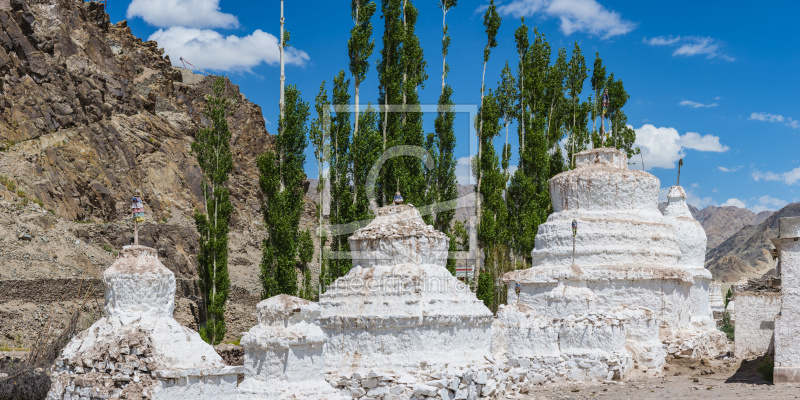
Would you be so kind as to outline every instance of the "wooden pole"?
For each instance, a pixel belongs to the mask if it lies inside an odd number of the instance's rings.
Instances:
[[[134,241],[134,245],[138,246],[139,245],[138,240],[138,223],[134,217],[135,232]]]

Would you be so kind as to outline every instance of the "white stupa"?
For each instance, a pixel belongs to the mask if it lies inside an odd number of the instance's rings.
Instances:
[[[721,312],[725,311],[725,307],[724,298],[721,292],[721,284],[716,281],[712,281],[710,285],[709,294],[709,301],[712,312]]]
[[[712,274],[704,267],[707,244],[707,236],[702,226],[691,214],[686,201],[687,197],[684,189],[680,186],[672,186],[668,192],[668,203],[664,211],[664,215],[672,224],[675,230],[681,254],[680,265],[692,274],[694,282],[689,295],[689,303],[691,314],[690,319],[693,326],[699,331],[716,331],[710,304]]]
[[[198,399],[203,398],[227,398],[233,395],[242,367],[225,366],[222,359],[211,346],[202,340],[197,332],[180,325],[173,317],[176,284],[174,274],[160,262],[155,249],[142,246],[125,246],[112,266],[104,272],[103,279],[105,287],[105,316],[72,339],[63,350],[52,369],[49,399],[106,398]]]
[[[349,239],[354,267],[343,277],[336,280],[320,298],[322,312],[319,322],[329,338],[326,357],[329,369],[343,373],[356,370],[415,371],[426,365],[468,365],[490,355],[492,314],[484,304],[446,269],[449,239],[423,221],[418,210],[411,205],[390,205],[377,210],[377,217],[367,226],[355,232]]]
[[[533,358],[544,349],[548,353],[574,359],[614,359],[619,368],[607,368],[609,378],[623,378],[635,362],[643,371],[661,371],[667,352],[662,343],[697,330],[692,317],[701,313],[702,299],[695,300],[691,292],[698,272],[694,272],[695,260],[683,265],[681,248],[693,249],[705,245],[705,239],[689,237],[698,234],[694,230],[681,237],[685,243],[677,236],[673,218],[664,217],[657,208],[660,181],[648,172],[628,169],[626,155],[616,149],[600,148],[575,154],[576,168],[551,178],[549,187],[554,212],[538,229],[530,269],[507,273],[503,279],[508,283],[510,304],[499,311],[495,327],[497,340],[493,348],[496,354],[509,356],[523,354]],[[576,236],[572,231],[572,221],[577,223]],[[513,291],[519,283],[519,296]]]
[[[242,337],[241,344],[244,348],[244,359],[245,379],[237,389],[237,399],[344,399],[325,379],[325,354],[324,347],[327,336],[316,323],[321,307],[316,303],[288,295],[278,295],[262,301],[257,306],[258,324]]]

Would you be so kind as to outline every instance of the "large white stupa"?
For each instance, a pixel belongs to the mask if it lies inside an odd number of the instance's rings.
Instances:
[[[468,365],[490,355],[492,314],[484,304],[446,269],[449,238],[424,222],[418,210],[411,205],[390,205],[377,210],[377,216],[369,225],[355,232],[349,239],[354,267],[343,277],[336,280],[320,298],[321,314],[319,322],[329,338],[326,348],[328,368],[342,373],[359,370],[416,371],[425,366],[444,365]]]
[[[197,332],[180,325],[173,317],[176,283],[174,274],[160,262],[155,249],[142,246],[125,246],[112,266],[104,272],[103,279],[105,286],[105,316],[97,321],[88,329],[75,336],[62,351],[51,372],[51,386],[48,399],[90,399],[133,398],[169,399],[229,398],[233,396],[242,367],[226,366],[213,347],[202,340]]]
[[[682,205],[675,201],[668,208],[668,217],[663,216],[657,208],[660,181],[648,172],[628,169],[626,155],[616,149],[600,148],[575,154],[576,168],[551,178],[549,188],[554,212],[538,230],[530,269],[511,272],[504,277],[509,289],[509,305],[498,311],[493,348],[496,355],[529,357],[554,356],[578,360],[599,360],[595,379],[623,378],[635,363],[641,370],[661,371],[667,352],[662,343],[696,336],[701,331],[710,329],[705,318],[710,316],[707,293],[710,274],[705,271],[698,251],[705,248],[705,236],[686,218]],[[577,228],[573,236],[573,220]],[[576,381],[587,377],[575,376]]]

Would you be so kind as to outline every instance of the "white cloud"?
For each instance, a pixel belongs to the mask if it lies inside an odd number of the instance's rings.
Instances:
[[[648,44],[652,46],[664,46],[673,45],[677,43],[681,40],[681,36],[673,36],[661,36],[655,37],[648,39],[646,37],[643,39],[644,43]]]
[[[665,168],[670,169],[675,167],[675,163],[681,158],[685,156],[686,149],[708,152],[724,152],[730,149],[719,142],[719,137],[711,135],[703,135],[693,132],[689,132],[681,136],[675,128],[657,127],[650,124],[645,124],[641,128],[635,129],[636,133],[635,145],[641,149],[646,169],[657,168]]]
[[[679,103],[679,105],[684,106],[688,106],[694,108],[709,108],[718,106],[718,103],[714,102],[715,103],[703,104],[705,103],[696,102],[688,100],[684,100]]]
[[[760,121],[774,123],[783,123],[787,126],[794,129],[800,129],[800,121],[794,119],[790,117],[786,117],[782,115],[778,114],[774,114],[763,112],[754,112],[749,116],[748,120]]]
[[[768,211],[777,210],[782,208],[788,203],[787,201],[772,197],[768,195],[763,195],[758,200],[758,204],[754,205],[751,210],[757,213],[764,211]]]
[[[742,208],[746,208],[746,203],[741,200],[737,198],[730,198],[725,202],[720,205],[721,207],[732,206]]]
[[[237,17],[233,15],[220,12],[219,0],[132,0],[126,12],[126,18],[141,17],[146,23],[162,28],[180,26],[198,28],[234,28],[240,26]]]
[[[252,68],[262,63],[274,65],[279,62],[278,40],[274,35],[258,30],[249,35],[241,37],[233,35],[224,36],[214,30],[179,27],[173,27],[166,30],[161,29],[152,34],[148,39],[157,41],[170,55],[173,65],[180,65],[180,57],[186,58],[199,68],[223,71],[248,71]],[[286,64],[304,65],[309,59],[308,53],[289,46],[285,52],[285,60]]]
[[[618,12],[607,9],[595,0],[513,0],[508,3],[498,7],[498,12],[503,15],[510,15],[516,18],[524,16],[531,16],[538,15],[543,18],[557,18],[560,22],[560,28],[565,35],[569,35],[575,32],[582,32],[608,39],[614,36],[623,35],[631,31],[636,27],[636,23],[624,20]]]
[[[719,166],[716,168],[720,171],[725,172],[735,172],[742,168],[743,166],[739,165],[741,166],[732,167],[728,168],[728,167]]]
[[[785,118],[783,115],[778,115],[769,113],[761,112],[757,112],[759,113],[753,112],[747,120],[753,120],[771,122],[784,122]]]
[[[800,180],[800,166],[790,171],[781,173],[777,173],[768,171],[766,172],[762,172],[758,170],[753,170],[751,174],[752,178],[756,181],[783,181],[787,185],[792,185]]]
[[[686,134],[681,136],[678,144],[685,148],[699,151],[710,152],[725,152],[729,150],[729,147],[721,144],[718,136],[708,135],[701,135],[695,132],[687,132]]]
[[[708,59],[720,58],[726,61],[735,61],[735,58],[721,52],[722,43],[716,39],[710,37],[692,36],[671,36],[659,36],[651,38],[643,38],[643,43],[653,46],[665,46],[676,47],[672,54],[674,56],[687,56],[704,55]]]

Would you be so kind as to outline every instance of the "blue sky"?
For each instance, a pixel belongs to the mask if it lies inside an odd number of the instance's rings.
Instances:
[[[758,4],[740,1],[718,2],[678,1],[667,2],[583,0],[498,0],[503,22],[486,73],[487,88],[495,87],[506,59],[515,70],[517,58],[513,35],[523,14],[531,30],[536,25],[555,49],[579,44],[590,68],[598,51],[609,72],[622,79],[631,98],[625,109],[643,152],[645,167],[667,187],[675,183],[677,159],[685,157],[681,180],[694,206],[737,205],[756,211],[773,210],[800,199],[796,192],[800,177],[800,155],[796,150],[800,125],[798,66],[800,62],[800,32],[795,28],[800,4],[789,0]],[[135,36],[157,40],[177,66],[181,55],[200,69],[229,76],[250,100],[262,106],[269,131],[274,134],[277,126],[279,78],[277,39],[279,32],[280,1],[242,2],[211,0],[134,0],[108,3],[112,22],[127,19]],[[312,102],[323,79],[329,84],[341,68],[347,70],[347,42],[352,24],[348,1],[285,1],[285,15],[292,46],[287,57],[287,83],[297,85],[308,102]],[[454,88],[454,102],[466,105],[479,103],[484,35],[481,11],[488,2],[462,0],[447,16],[452,42],[448,62],[452,68],[447,80]],[[441,12],[436,1],[415,1],[420,13],[417,29],[428,65],[429,80],[421,93],[422,103],[434,104],[439,96],[441,65]],[[373,20],[376,49],[366,81],[362,84],[361,103],[377,101],[377,74],[375,68],[383,26],[379,10]],[[460,181],[469,180],[465,161],[470,153],[470,123],[467,114],[459,114],[456,120]],[[307,173],[314,178],[317,173],[309,150]],[[426,130],[432,131],[433,114],[426,117]],[[516,154],[516,133],[512,128],[510,141]],[[631,168],[641,168],[641,160],[635,159]]]

